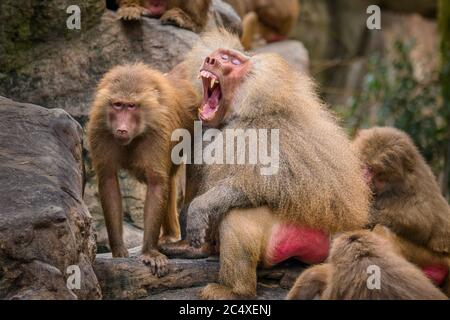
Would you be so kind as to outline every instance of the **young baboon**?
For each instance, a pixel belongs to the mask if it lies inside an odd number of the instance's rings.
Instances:
[[[286,299],[308,299],[319,298],[325,300],[386,300],[390,299],[405,300],[447,300],[446,296],[437,289],[424,275],[418,268],[397,254],[389,241],[367,230],[344,233],[333,241],[328,260],[326,264],[311,267],[301,274],[288,295]]]
[[[281,40],[287,37],[297,22],[300,10],[299,0],[225,0],[234,8],[242,20],[243,28],[243,33],[241,39],[242,44],[246,50],[250,50],[258,36],[268,42],[272,42]]]
[[[407,134],[395,128],[383,128],[379,127],[360,131],[353,144],[358,151],[365,166],[365,177],[373,192],[374,196],[369,218],[371,226],[380,225],[374,231],[387,237],[393,241],[408,260],[421,267],[424,271],[437,285],[441,285],[448,276],[449,270],[450,230],[450,207],[442,195],[433,173]]]
[[[171,150],[173,145],[171,134],[176,128],[191,128],[195,117],[197,97],[188,82],[177,78],[175,74],[165,75],[141,63],[116,66],[105,74],[98,86],[90,114],[88,129],[88,138],[93,167],[97,175],[99,191],[113,257],[125,257],[129,254],[124,246],[122,235],[122,221],[123,217],[121,196],[117,176],[118,169],[126,169],[140,181],[148,186],[144,209],[144,237],[141,260],[145,263],[151,265],[152,271],[160,276],[166,273],[167,258],[159,252],[157,246],[162,225],[164,240],[178,240],[180,235],[176,202],[177,193],[176,186],[176,175],[178,167],[171,162]]]
[[[266,139],[259,137],[261,143],[266,140],[272,157],[279,155],[279,161],[272,172],[263,173],[266,168],[261,159],[254,165],[248,161],[242,164],[189,165],[188,184],[195,175],[197,190],[186,192],[194,197],[187,212],[187,241],[196,248],[204,244],[208,235],[207,229],[219,221],[220,263],[220,284],[209,285],[202,292],[202,297],[212,299],[250,297],[256,295],[256,268],[258,263],[268,267],[294,256],[308,263],[320,263],[328,256],[329,238],[334,232],[361,228],[367,223],[366,216],[368,208],[368,188],[362,177],[361,166],[344,132],[314,93],[311,82],[306,76],[298,74],[280,56],[269,54],[259,54],[251,57],[244,54],[238,38],[223,31],[207,34],[188,56],[183,65],[203,95],[203,102],[199,110],[199,116],[204,126],[219,129],[224,136],[224,151],[231,146],[227,144],[233,129],[247,130],[270,129],[279,134],[279,142],[274,138]]]
[[[288,300],[315,300],[322,299],[323,294],[330,280],[329,280],[331,272],[331,264],[327,263],[316,265],[309,268],[302,272],[289,292],[286,298]]]
[[[118,11],[118,15],[121,19],[128,20],[133,20],[140,19],[141,15],[158,18],[165,24],[170,24],[196,32],[202,31],[207,21],[209,8],[211,4],[211,0],[191,0],[187,1],[183,0],[118,0],[119,7]]]

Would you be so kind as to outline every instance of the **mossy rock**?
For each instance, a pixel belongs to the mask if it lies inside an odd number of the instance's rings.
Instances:
[[[12,70],[16,70],[28,62],[33,57],[27,53],[33,45],[44,42],[53,41],[59,39],[68,39],[79,36],[82,33],[78,30],[68,30],[66,22],[70,15],[66,11],[69,6],[74,5],[78,5],[81,10],[81,30],[88,30],[99,22],[105,7],[105,2],[97,0],[54,0],[40,1],[26,0],[22,1],[10,0],[2,0],[0,3],[0,19],[3,23],[0,26],[0,73],[7,73]]]

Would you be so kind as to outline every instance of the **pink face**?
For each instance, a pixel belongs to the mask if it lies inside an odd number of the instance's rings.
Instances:
[[[108,108],[107,117],[108,115],[108,123],[112,133],[117,141],[122,145],[126,145],[130,143],[135,137],[139,135],[140,115],[140,108],[135,104],[121,102],[117,101],[110,105]]]
[[[366,164],[363,168],[363,177],[366,183],[369,185],[373,182],[372,181],[374,174],[373,170],[368,166]]]
[[[380,179],[370,166],[365,165],[363,169],[363,177],[365,181],[372,190],[374,193],[378,194],[384,191],[386,187],[387,183],[384,180]]]
[[[251,66],[249,57],[234,51],[223,49],[218,49],[206,58],[200,72],[200,76],[203,82],[204,94],[202,105],[199,109],[199,117],[206,126],[213,127],[219,126],[226,115],[228,110],[231,106],[232,101],[238,87],[241,84],[244,77],[248,72]]]
[[[147,10],[146,15],[151,17],[158,18],[162,16],[165,12],[167,10],[168,4],[168,0],[146,0],[143,5],[146,10]]]

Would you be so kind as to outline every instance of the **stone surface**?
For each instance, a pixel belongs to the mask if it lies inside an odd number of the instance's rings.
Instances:
[[[93,0],[62,0],[30,1],[2,0],[0,3],[0,20],[2,23],[0,30],[0,73],[10,71],[14,71],[32,61],[36,58],[35,52],[33,48],[46,41],[56,41],[78,37],[85,31],[98,24],[105,7],[105,1]],[[67,8],[72,5],[76,5],[80,8],[81,26],[82,30],[78,30],[72,31],[67,28],[66,21],[70,15],[66,12]]]
[[[0,128],[0,299],[96,299],[101,297],[97,279],[92,268],[92,262],[95,257],[95,242],[91,223],[92,219],[82,199],[82,139],[81,128],[77,122],[64,111],[60,109],[49,110],[35,105],[18,103],[0,96],[0,111],[1,115]],[[68,277],[67,268],[73,265],[79,266],[81,274],[81,288],[69,290],[66,283]]]
[[[199,36],[189,31],[171,26],[164,26],[160,24],[159,20],[144,18],[139,22],[123,23],[118,20],[114,12],[108,11],[103,15],[100,24],[86,31],[77,39],[42,44],[33,48],[37,58],[8,77],[7,81],[0,82],[0,94],[17,100],[30,102],[52,108],[60,107],[68,112],[73,116],[79,118],[87,116],[94,91],[100,77],[113,66],[125,62],[143,61],[162,71],[166,71],[182,60],[183,54],[193,45]]]
[[[234,10],[229,4],[221,0],[213,0],[210,12],[211,11],[215,19],[210,19],[208,25],[210,29],[216,28],[218,26],[222,26],[229,30],[241,35],[242,30],[241,19]]]
[[[219,267],[218,257],[194,260],[171,259],[169,263],[169,274],[161,278],[152,275],[148,267],[138,260],[139,247],[130,251],[130,258],[120,258],[112,259],[110,254],[98,254],[94,267],[102,289],[104,299],[196,299],[199,288],[211,282],[217,282]],[[288,290],[305,266],[295,261],[290,261],[271,269],[262,269],[258,271],[260,290],[258,290],[258,298],[265,299],[278,298]],[[190,290],[182,289],[195,288]]]
[[[203,287],[194,287],[192,288],[181,289],[175,290],[170,290],[144,298],[144,300],[200,300],[199,295]],[[259,284],[258,286],[257,293],[258,295],[256,299],[259,300],[284,300],[286,297],[289,290],[281,287],[277,285],[271,285]]]
[[[309,73],[309,57],[308,52],[302,43],[298,41],[290,40],[286,40],[288,41],[275,42],[256,49],[255,50],[256,53],[275,53],[281,56],[289,62],[294,68],[300,72],[305,73]]]
[[[93,92],[101,76],[114,65],[126,62],[143,61],[164,72],[168,71],[176,64],[182,60],[184,55],[199,38],[197,34],[174,26],[162,25],[158,19],[143,18],[138,22],[123,22],[117,19],[116,13],[107,9],[103,15],[97,9],[98,23],[92,25],[86,25],[84,12],[82,12],[83,23],[81,30],[71,30],[63,29],[65,33],[78,35],[75,37],[61,37],[61,31],[56,30],[57,35],[53,35],[51,41],[33,43],[27,52],[32,58],[27,60],[25,65],[14,65],[13,70],[6,69],[0,67],[0,94],[19,101],[24,101],[52,108],[62,108],[77,118],[87,116]],[[219,0],[215,0],[210,15],[208,30],[216,28],[224,22],[228,28],[236,30],[240,25],[240,19],[226,4]],[[46,27],[53,24],[46,20],[42,24]],[[23,54],[19,47],[16,54]],[[60,24],[65,27],[65,20]],[[0,32],[0,42],[3,37]]]

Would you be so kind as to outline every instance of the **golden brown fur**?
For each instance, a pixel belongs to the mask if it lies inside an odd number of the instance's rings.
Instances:
[[[333,241],[328,263],[312,267],[304,272],[299,278],[288,295],[288,299],[311,299],[317,295],[324,300],[446,300],[445,296],[423,275],[422,271],[397,254],[389,241],[369,231],[359,231],[343,234]],[[369,277],[373,274],[369,271],[371,266],[377,266],[380,271],[380,287],[369,289],[368,284]]]
[[[201,32],[205,26],[207,21],[209,8],[211,4],[211,0],[167,0],[160,2],[165,2],[166,10],[160,18],[162,23],[175,25],[181,28],[187,29],[196,32]],[[128,20],[134,20],[139,19],[142,14],[147,15],[151,15],[148,11],[148,7],[152,0],[118,0],[119,6],[118,14],[121,19]]]
[[[289,292],[286,298],[288,300],[313,300],[321,298],[326,287],[329,281],[330,270],[331,268],[330,264],[325,263],[311,267],[306,270],[299,276],[294,285]]]
[[[362,178],[360,162],[351,150],[349,142],[344,132],[336,123],[335,119],[317,97],[310,79],[297,73],[279,56],[267,54],[251,56],[252,68],[236,92],[232,105],[228,107],[229,120],[219,126],[220,130],[235,128],[245,129],[250,128],[280,129],[280,166],[277,174],[266,176],[259,175],[261,165],[232,165],[188,166],[188,184],[194,184],[195,188],[190,185],[187,194],[194,199],[189,206],[187,237],[191,237],[209,218],[213,220],[226,215],[226,220],[221,224],[219,233],[221,256],[220,284],[207,287],[202,295],[207,298],[226,298],[255,295],[256,264],[263,263],[265,258],[260,251],[265,245],[264,240],[267,235],[267,222],[271,228],[274,223],[283,221],[319,229],[329,233],[340,231],[359,229],[367,223],[368,189]],[[239,39],[225,32],[207,34],[187,57],[184,67],[192,82],[197,83],[198,91],[202,92],[201,82],[197,78],[199,69],[206,57],[218,47],[242,51]],[[225,223],[231,219],[237,219],[234,214],[225,214],[240,208],[256,208],[255,217],[244,223]],[[251,229],[251,234],[259,234],[245,240]],[[268,209],[273,218],[266,219]]]
[[[260,36],[267,41],[274,41],[273,37],[281,36],[286,38],[297,22],[300,10],[299,0],[225,0],[234,8],[242,20],[243,28],[243,34],[241,38],[242,44],[247,51],[252,48],[256,36]]]
[[[252,57],[253,68],[237,93],[232,107],[238,119],[222,126],[221,131],[230,128],[278,128],[280,132],[280,170],[277,175],[269,176],[255,175],[254,167],[249,165],[243,166],[214,165],[202,167],[203,176],[200,193],[207,191],[216,181],[226,177],[232,172],[233,176],[241,177],[238,182],[240,187],[256,208],[264,200],[275,212],[296,223],[324,229],[331,232],[354,229],[365,224],[369,192],[361,176],[360,163],[350,146],[349,140],[343,130],[337,125],[334,117],[316,95],[312,81],[306,76],[292,71],[287,62],[277,55],[269,54],[259,54]],[[227,32],[206,34],[202,40],[189,54],[186,62],[192,82],[197,84],[197,89],[201,92],[201,85],[197,77],[199,67],[206,56],[219,47],[241,49],[237,38]]]
[[[362,130],[354,141],[354,145],[360,154],[362,160],[371,171],[374,194],[374,200],[371,210],[370,219],[372,227],[378,224],[389,228],[392,232],[377,226],[376,231],[392,240],[398,247],[400,251],[408,260],[421,267],[432,264],[449,265],[450,235],[450,207],[442,195],[433,173],[407,134],[394,128],[374,128],[367,130]]]
[[[126,169],[140,181],[147,184],[148,188],[144,210],[144,242],[142,250],[144,262],[150,263],[154,271],[160,274],[164,273],[166,258],[156,250],[162,224],[164,237],[173,240],[178,239],[180,234],[176,203],[176,174],[178,167],[171,162],[171,134],[175,128],[192,128],[197,98],[189,83],[180,79],[174,73],[167,76],[140,63],[115,67],[105,74],[98,86],[90,114],[88,129],[89,148],[93,166],[98,178],[100,196],[105,217],[111,249],[114,257],[122,257],[128,255],[122,239],[122,214],[121,196],[117,178],[117,170]],[[117,101],[132,103],[138,106],[139,113],[138,125],[130,144],[122,145],[116,141],[111,126],[108,122],[108,109]]]

